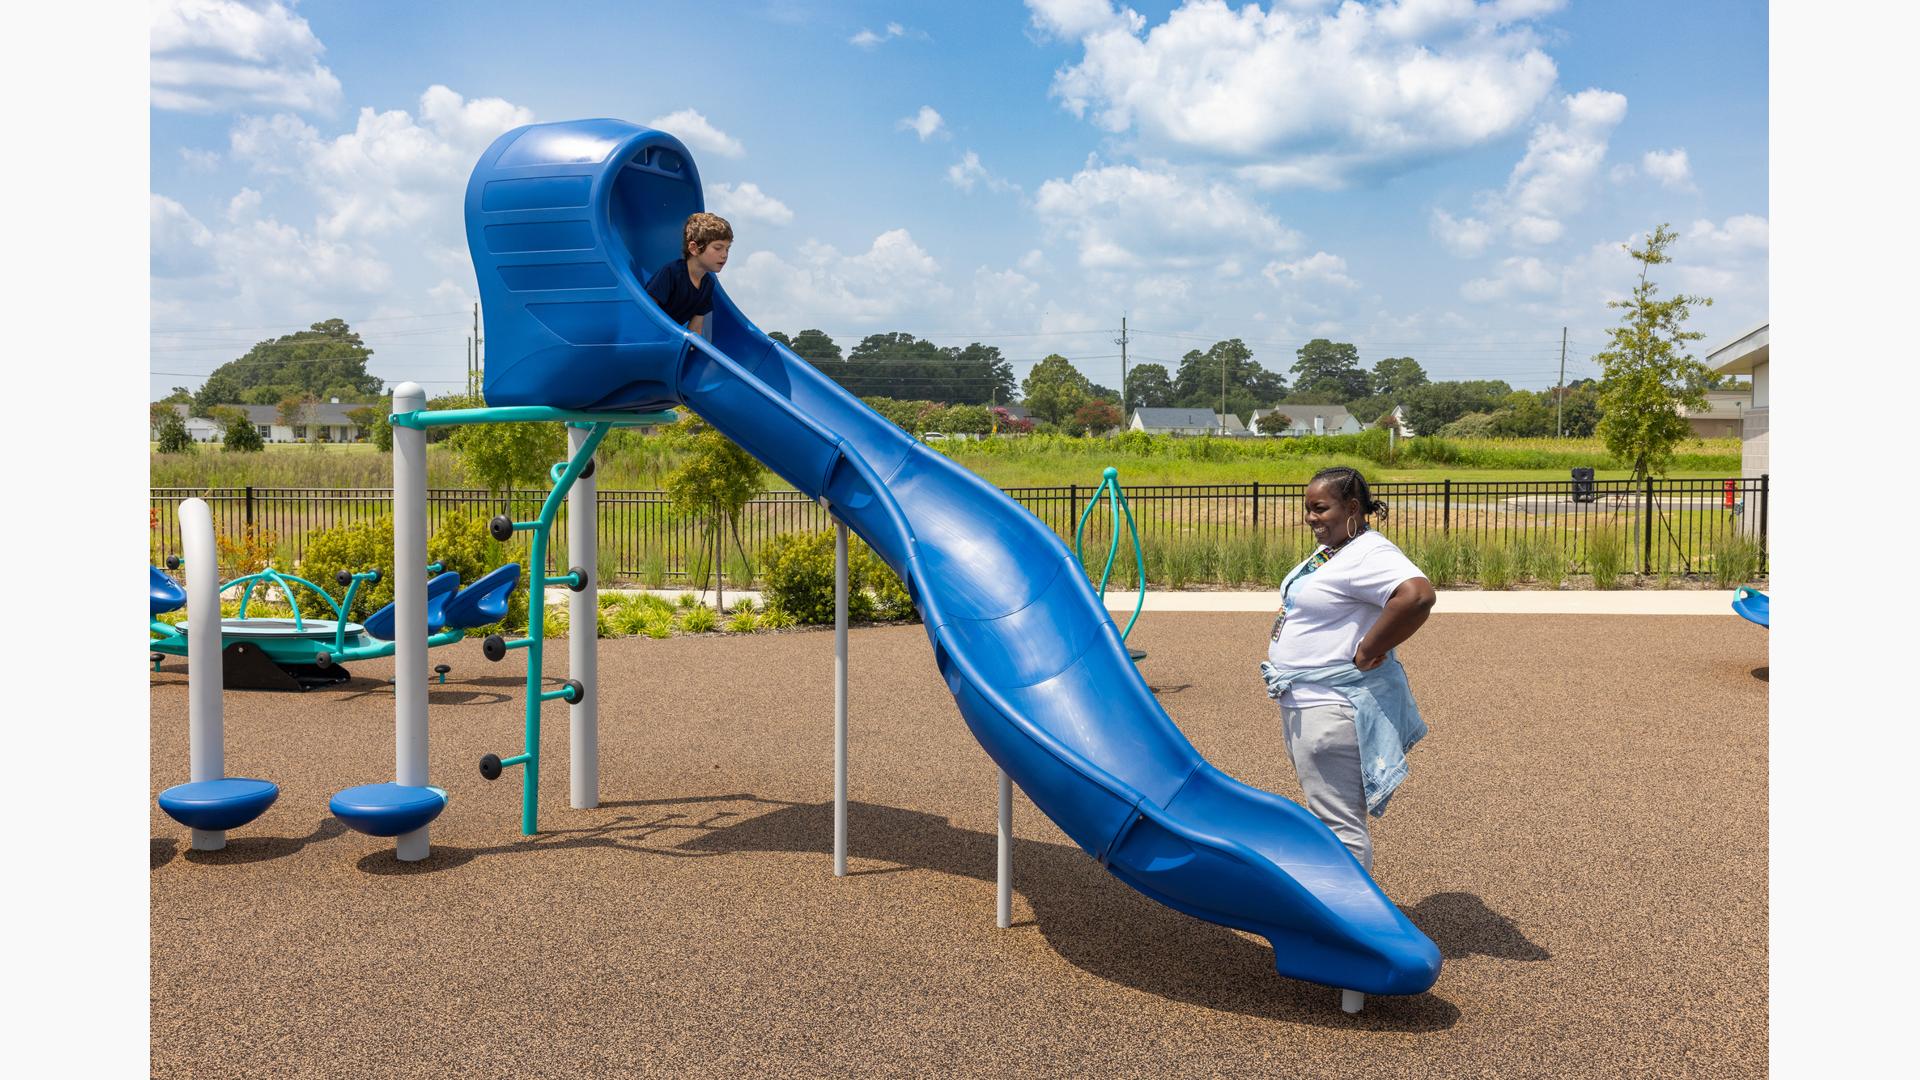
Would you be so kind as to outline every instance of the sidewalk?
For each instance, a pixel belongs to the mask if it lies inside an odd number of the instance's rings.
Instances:
[[[1727,590],[1497,591],[1439,589],[1436,614],[1730,615],[1735,592]],[[1149,591],[1144,612],[1274,612],[1280,607],[1279,591]],[[1108,611],[1132,613],[1137,593],[1109,591],[1104,601]],[[688,589],[606,589],[603,594],[631,595],[648,592],[672,601]],[[742,597],[751,599],[757,609],[765,605],[760,591],[727,589],[724,594],[730,605]],[[563,603],[571,593],[558,587],[548,589],[548,604]],[[714,604],[713,590],[694,592],[703,603]]]

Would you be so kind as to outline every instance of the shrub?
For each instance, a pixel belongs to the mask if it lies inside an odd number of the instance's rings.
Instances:
[[[724,570],[724,581],[730,587],[740,589],[750,588],[753,584],[756,576],[753,564],[740,550],[737,545],[727,549]]]
[[[833,530],[807,533],[789,533],[776,536],[761,549],[766,583],[766,599],[804,624],[830,624],[834,618],[835,536]],[[864,591],[863,562],[849,554],[849,618],[862,620],[871,619],[874,613],[874,604]]]
[[[1460,547],[1448,533],[1431,533],[1422,537],[1414,546],[1414,560],[1435,587],[1443,587],[1456,583],[1461,577]]]
[[[627,637],[645,633],[648,622],[654,618],[654,612],[643,605],[632,603],[619,603],[602,609],[603,620],[615,636]]]
[[[649,546],[641,555],[639,579],[642,586],[649,589],[658,589],[664,587],[667,575],[665,554],[655,547]]]
[[[543,618],[543,633],[546,638],[555,639],[566,636],[568,630],[568,618],[564,608],[554,607],[548,607]]]
[[[661,639],[671,637],[675,628],[674,617],[671,609],[643,608],[644,614],[641,621],[641,630],[648,638]]]
[[[734,613],[728,621],[727,627],[730,632],[741,633],[752,633],[758,628],[758,617],[751,610],[742,610]]]
[[[1479,581],[1483,588],[1490,590],[1507,590],[1513,585],[1514,552],[1497,540],[1480,548],[1477,557]]]
[[[717,615],[713,609],[705,605],[699,605],[686,611],[681,619],[681,628],[692,633],[705,633],[714,630],[717,622]]]
[[[1602,526],[1598,531],[1588,532],[1587,557],[1588,568],[1597,589],[1609,590],[1617,588],[1625,563],[1625,553],[1620,534],[1614,528]]]
[[[863,543],[850,542],[850,563],[861,567],[859,573],[866,590],[872,593],[872,618],[885,621],[910,621],[918,619],[910,594],[903,582],[879,556]],[[853,587],[851,578],[855,571],[850,565],[850,593]],[[848,616],[852,617],[852,600],[850,595]]]
[[[751,612],[755,611],[755,604],[751,597],[739,596],[735,601],[732,610],[736,612]]]
[[[1738,533],[1729,533],[1716,538],[1711,547],[1713,581],[1719,588],[1731,588],[1754,580],[1758,575],[1760,564],[1760,546],[1754,538]]]
[[[257,525],[246,525],[238,535],[223,534],[216,537],[217,560],[220,574],[223,581],[258,572],[272,564],[278,545],[278,535]]]
[[[393,599],[393,518],[384,516],[309,533],[301,575],[323,586],[332,586],[337,571],[359,572],[379,568],[382,576],[378,582],[361,585],[348,618],[360,621]],[[428,559],[460,574],[463,583],[471,583],[490,570],[509,561],[527,562],[518,545],[496,542],[487,531],[487,520],[477,512],[465,512],[445,518],[428,539]],[[502,625],[509,629],[525,627],[527,615],[527,576],[523,573],[522,579],[509,596],[508,614]],[[489,627],[475,630],[484,637]]]
[[[790,629],[796,625],[796,621],[792,615],[775,606],[769,605],[760,616],[760,622],[763,628],[770,630],[781,630]]]

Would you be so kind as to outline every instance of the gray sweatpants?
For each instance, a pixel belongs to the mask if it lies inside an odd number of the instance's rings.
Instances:
[[[1371,872],[1372,854],[1354,713],[1351,705],[1322,704],[1298,708],[1282,705],[1281,711],[1287,747],[1305,796],[1307,808],[1343,842],[1362,866]]]

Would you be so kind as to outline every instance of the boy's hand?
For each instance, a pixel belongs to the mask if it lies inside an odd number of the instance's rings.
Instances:
[[[1370,671],[1380,666],[1384,661],[1384,654],[1374,655],[1369,653],[1363,642],[1356,650],[1353,659],[1353,664],[1361,671]]]

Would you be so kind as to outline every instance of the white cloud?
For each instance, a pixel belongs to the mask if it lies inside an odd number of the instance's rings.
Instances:
[[[1535,124],[1522,159],[1513,166],[1504,190],[1483,192],[1476,198],[1476,216],[1457,218],[1437,208],[1431,221],[1434,233],[1456,256],[1469,257],[1483,252],[1497,235],[1512,243],[1537,246],[1552,243],[1564,236],[1563,218],[1584,208],[1605,159],[1612,132],[1626,115],[1627,99],[1618,93],[1590,88],[1559,100],[1552,114]]]
[[[911,312],[927,311],[953,294],[942,279],[940,265],[902,228],[877,235],[867,251],[849,256],[831,245],[808,241],[791,260],[769,250],[752,251],[741,264],[727,271],[729,293],[764,326],[854,325],[864,327]]]
[[[1043,252],[1036,248],[1028,251],[1016,264],[1018,269],[1028,274],[1044,273],[1051,268]]]
[[[711,211],[731,220],[757,221],[777,226],[789,224],[794,218],[793,211],[780,201],[766,194],[754,183],[744,182],[737,185],[722,183],[707,185],[708,203]]]
[[[213,238],[211,231],[178,202],[163,195],[150,194],[150,262],[152,275],[157,278],[191,278],[210,272],[216,267],[211,252]]]
[[[741,158],[747,153],[741,142],[716,128],[705,116],[695,109],[687,108],[648,121],[647,126],[666,132],[677,137],[691,149],[713,153],[726,158]]]
[[[1277,286],[1289,281],[1296,283],[1323,283],[1344,288],[1354,288],[1358,285],[1347,273],[1347,264],[1343,258],[1320,250],[1311,256],[1290,262],[1272,261],[1263,268],[1262,274],[1271,283]]]
[[[1462,257],[1472,257],[1484,252],[1493,239],[1493,230],[1487,222],[1471,217],[1456,218],[1444,210],[1436,208],[1433,212],[1431,226],[1432,232],[1450,252]]]
[[[1346,2],[1331,12],[1268,10],[1249,3],[1236,11],[1220,0],[1189,0],[1149,31],[1138,14],[1098,0],[1028,0],[1035,26],[1048,34],[1080,42],[1083,57],[1057,73],[1052,92],[1069,110],[1111,133],[1136,132],[1145,145],[1196,151],[1240,165],[1244,178],[1266,185],[1341,186],[1361,171],[1398,168],[1486,143],[1518,128],[1551,91],[1557,71],[1524,22],[1542,11],[1540,4],[1405,3],[1374,8]]]
[[[1502,260],[1493,276],[1470,280],[1461,286],[1461,295],[1470,301],[1483,302],[1504,299],[1518,293],[1542,295],[1557,291],[1560,284],[1559,275],[1541,260],[1530,256],[1515,256]]]
[[[275,0],[155,0],[150,7],[150,72],[152,105],[159,109],[197,111],[261,106],[327,113],[338,106],[342,94],[338,78],[318,60],[324,49],[307,22]]]
[[[1050,179],[1035,193],[1035,212],[1050,230],[1077,243],[1081,267],[1105,270],[1206,270],[1230,277],[1242,272],[1239,255],[1274,255],[1293,249],[1299,242],[1298,235],[1227,184],[1128,165],[1098,166],[1092,163],[1068,180]]]
[[[970,192],[978,185],[984,185],[989,191],[1000,193],[1019,190],[1016,185],[994,174],[983,165],[976,151],[968,149],[960,161],[949,167],[946,174],[948,182],[963,191]]]
[[[380,237],[432,223],[431,232],[458,237],[465,182],[478,156],[501,132],[533,121],[531,111],[497,98],[467,99],[445,86],[434,85],[421,95],[418,121],[404,110],[360,110],[354,131],[328,139],[307,123],[287,114],[244,120],[231,131],[232,156],[264,173],[288,177],[312,190],[322,208],[318,231],[332,240],[350,236]]]
[[[907,29],[899,22],[888,22],[882,31],[878,32],[864,28],[849,38],[849,43],[860,48],[871,50],[886,42],[897,38],[908,37],[926,40],[928,35],[921,31]]]
[[[902,129],[913,130],[923,143],[937,134],[946,135],[943,117],[931,106],[923,105],[914,116],[901,119],[897,126]]]
[[[216,151],[183,147],[178,150],[183,163],[190,172],[206,174],[216,171],[221,163],[223,157]]]
[[[1667,151],[1649,151],[1643,154],[1641,169],[1665,186],[1685,190],[1693,189],[1691,170],[1687,152],[1683,147]]]

